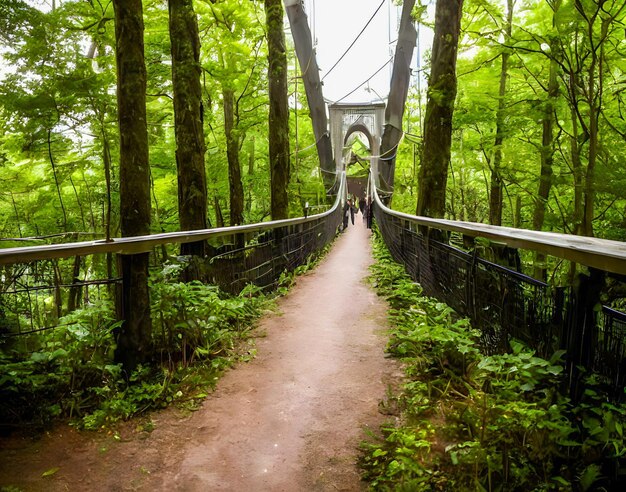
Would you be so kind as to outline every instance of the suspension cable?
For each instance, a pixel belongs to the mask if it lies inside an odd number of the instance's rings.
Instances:
[[[382,66],[367,79],[354,88],[354,89],[339,99],[335,101],[334,102],[334,103],[338,103],[340,102],[351,95],[368,82],[384,69],[393,59],[393,57],[390,57]]]
[[[384,4],[388,0],[382,0],[382,1],[376,10],[372,15],[360,32],[341,56],[335,63],[326,73],[322,78],[322,82],[326,78],[348,53],[358,40],[378,13]]]

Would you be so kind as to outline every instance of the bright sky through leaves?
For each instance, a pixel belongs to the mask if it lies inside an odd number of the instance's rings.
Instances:
[[[393,57],[401,10],[401,6],[395,6],[393,0],[385,0],[382,6],[359,39],[339,64],[325,79],[326,74],[355,39],[381,4],[382,0],[305,0],[305,7],[316,44],[317,59],[321,70],[320,75],[324,80],[324,97],[331,101],[337,101],[371,77],[371,80],[341,102],[361,102],[378,101],[388,95],[392,61],[376,75],[371,76]],[[422,53],[426,44],[430,45],[430,34],[422,27],[421,32]],[[414,55],[413,69],[417,67],[417,54]]]

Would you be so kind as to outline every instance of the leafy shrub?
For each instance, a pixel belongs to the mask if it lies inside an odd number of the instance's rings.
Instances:
[[[404,361],[406,378],[398,400],[400,412],[394,423],[382,427],[382,435],[362,444],[361,466],[372,490],[498,490],[515,491],[538,490],[607,490],[616,484],[621,458],[626,455],[623,432],[626,415],[626,405],[609,402],[591,376],[587,381],[587,388],[582,401],[574,403],[564,394],[563,351],[556,352],[550,360],[539,358],[522,344],[512,340],[510,353],[486,356],[480,352],[478,331],[472,330],[468,321],[457,317],[449,307],[434,300],[421,296],[420,288],[394,263],[381,240],[376,239],[374,249],[377,260],[370,277],[380,293],[390,301],[390,317],[394,326],[388,347],[388,352]]]
[[[30,424],[40,427],[57,417],[70,417],[81,427],[96,429],[121,419],[126,419],[150,409],[160,408],[174,401],[184,402],[193,408],[197,395],[206,395],[199,387],[212,386],[221,372],[239,358],[234,349],[238,341],[246,336],[253,321],[268,303],[268,298],[252,285],[236,296],[225,295],[215,287],[195,282],[187,283],[179,282],[180,265],[173,264],[164,266],[163,271],[151,277],[151,291],[153,326],[153,345],[159,364],[141,367],[127,379],[122,376],[121,367],[113,362],[115,346],[114,330],[119,324],[115,320],[112,303],[104,300],[81,308],[60,319],[57,328],[35,335],[21,350],[0,352],[0,418],[6,430]]]

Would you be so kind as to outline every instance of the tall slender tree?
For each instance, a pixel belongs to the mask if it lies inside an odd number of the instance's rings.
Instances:
[[[559,87],[557,77],[557,62],[553,59],[549,59],[550,66],[546,100],[544,104],[542,123],[542,143],[540,156],[541,160],[540,177],[537,196],[534,201],[532,229],[540,231],[544,227],[545,213],[553,181],[553,169],[555,146],[553,131],[555,123],[555,110]],[[544,280],[546,276],[545,260],[546,256],[542,253],[535,253],[534,278]],[[556,30],[556,20],[561,4],[561,0],[555,0],[549,4],[553,11],[552,27]],[[553,40],[550,51],[555,52],[556,44]]]
[[[118,115],[120,135],[120,202],[121,232],[124,237],[143,235],[150,233],[151,205],[147,123],[146,116],[146,72],[144,52],[144,30],[142,0],[114,0],[116,45]],[[129,372],[149,356],[152,329],[148,283],[149,252],[132,255],[121,255],[121,266],[123,281],[120,303],[122,324],[117,335],[116,359]]]
[[[445,196],[447,177],[451,154],[452,118],[457,88],[456,65],[463,0],[437,0],[435,18],[435,25],[428,90],[427,105],[425,115],[423,144],[418,182],[419,187],[417,209],[417,215],[436,217],[443,217],[445,212]]]
[[[205,229],[207,225],[207,191],[205,165],[204,161],[205,145],[203,126],[203,113],[201,87],[200,44],[197,19],[192,0],[169,0],[169,27],[171,44],[173,93],[175,120],[176,156],[178,183],[178,198],[179,220],[181,230]],[[181,245],[181,253],[200,256],[204,254],[205,244],[202,240]]]
[[[239,225],[243,223],[244,199],[244,195],[241,175],[240,150],[240,144],[235,125],[235,98],[234,91],[230,88],[223,87],[223,92],[224,126],[226,139],[227,157],[229,169],[230,225]]]
[[[505,26],[503,30],[504,46],[500,56],[501,60],[501,65],[498,98],[498,106],[496,114],[496,127],[493,154],[491,161],[491,165],[489,222],[493,225],[502,225],[503,192],[502,171],[502,149],[505,136],[505,119],[508,70],[510,54],[508,46],[512,33],[512,24],[514,4],[514,0],[507,0],[507,10]]]
[[[269,154],[271,181],[271,213],[273,220],[287,218],[289,213],[288,188],[290,177],[289,132],[289,115],[287,85],[287,61],[283,23],[284,12],[281,0],[265,0],[265,6],[268,46],[268,53],[269,69],[268,73],[269,85]]]

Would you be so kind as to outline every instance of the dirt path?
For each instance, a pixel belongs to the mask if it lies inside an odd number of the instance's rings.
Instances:
[[[199,410],[185,419],[172,410],[152,416],[157,428],[152,433],[130,432],[119,441],[100,435],[80,434],[68,428],[59,429],[34,443],[13,440],[0,443],[0,486],[14,485],[23,490],[170,490],[199,491],[220,490],[243,491],[351,491],[364,489],[355,464],[358,442],[364,438],[364,427],[376,428],[384,418],[377,411],[379,400],[384,397],[387,386],[396,376],[397,366],[383,355],[386,307],[364,283],[371,257],[367,231],[358,216],[355,225],[340,237],[327,257],[315,271],[300,278],[291,293],[279,302],[280,314],[263,319],[259,328],[268,334],[257,341],[257,358],[227,373]],[[54,475],[41,479],[42,472],[55,467],[60,468]]]

